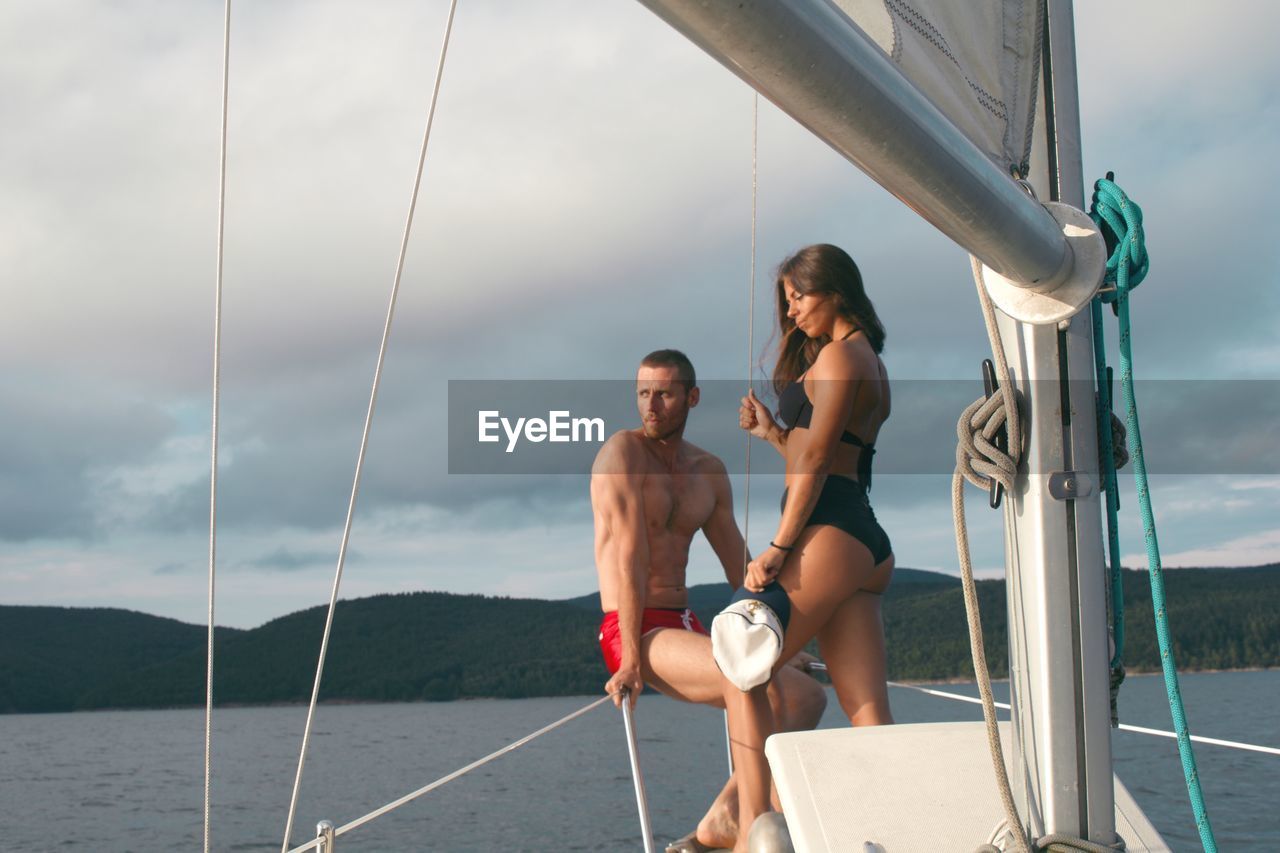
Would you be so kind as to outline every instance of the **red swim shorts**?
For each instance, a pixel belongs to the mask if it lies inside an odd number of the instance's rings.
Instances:
[[[687,630],[709,636],[709,633],[690,609],[645,608],[642,615],[641,637],[661,628],[673,628]],[[612,611],[605,614],[600,625],[599,641],[605,662],[611,673],[616,673],[621,663],[621,646],[617,611]]]

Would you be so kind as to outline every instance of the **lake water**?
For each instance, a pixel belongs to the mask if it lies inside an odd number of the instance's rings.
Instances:
[[[0,716],[0,851],[37,851],[87,848],[99,851],[199,850],[202,842],[203,710]],[[524,747],[341,838],[340,850],[537,851],[640,849],[640,841],[621,715],[610,706],[600,707]],[[319,708],[300,798],[293,843],[309,840],[320,818],[341,825],[583,706],[595,697],[323,707]],[[218,850],[279,850],[306,708],[277,707],[217,710],[214,731],[213,847]],[[721,714],[648,695],[641,698],[636,717],[653,827],[660,842],[691,830],[727,772]],[[1280,851],[1280,757],[1197,744],[1196,753],[1211,820],[1223,851]],[[1280,747],[1280,671],[1183,675],[1183,695],[1193,733]],[[1115,770],[1175,851],[1200,849],[1173,740],[1122,732],[1114,733]],[[1165,730],[1171,727],[1161,678],[1135,675],[1121,689],[1122,721]],[[898,722],[979,720],[981,708],[894,688],[890,696]],[[832,696],[823,727],[845,725]],[[951,685],[948,690],[976,695],[973,685]]]

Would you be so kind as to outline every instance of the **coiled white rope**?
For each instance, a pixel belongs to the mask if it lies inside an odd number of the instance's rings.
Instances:
[[[984,285],[981,262],[971,255],[971,263],[1000,385],[998,395],[978,399],[965,410],[957,425],[957,462],[952,484],[953,515],[973,664],[984,713],[984,720],[998,791],[1015,848],[1023,853],[1030,851],[1012,795],[995,716],[995,709],[986,659],[965,519],[963,485],[966,479],[981,488],[988,489],[993,481],[998,482],[1012,495],[1017,459],[1021,449],[1020,425],[1016,399],[998,329],[993,305]],[[1004,454],[992,441],[1001,426],[1007,426],[1010,452]]]
[[[335,835],[340,836],[357,828],[448,783],[521,747],[533,740],[569,722],[612,699],[612,695],[606,695],[544,727],[428,784],[342,826],[337,829]],[[316,848],[320,842],[318,838],[286,852],[299,853]]]
[[[212,392],[210,506],[209,534],[206,696],[204,758],[203,850],[209,853],[211,845],[211,758],[215,621],[215,588],[218,452],[219,438],[221,307],[222,301],[227,145],[230,22],[231,0],[224,2],[224,29],[218,211],[217,218]]]
[[[451,0],[440,53],[416,172],[375,369],[371,393],[361,438],[356,467],[322,639],[314,682],[306,719],[296,775],[292,791],[281,851],[288,850],[296,809],[297,802],[327,651],[338,594],[345,561],[373,415],[405,260],[433,122],[456,8],[458,0]]]

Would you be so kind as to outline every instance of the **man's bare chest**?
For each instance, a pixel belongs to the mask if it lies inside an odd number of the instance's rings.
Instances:
[[[715,495],[710,483],[706,477],[696,474],[662,474],[649,474],[645,479],[644,490],[645,515],[648,527],[653,534],[665,532],[691,536],[705,525],[715,507]]]

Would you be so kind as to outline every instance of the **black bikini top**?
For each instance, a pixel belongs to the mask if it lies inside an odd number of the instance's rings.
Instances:
[[[788,429],[801,428],[809,428],[812,417],[812,404],[804,388],[803,380],[798,379],[791,382],[779,395],[778,414]],[[857,467],[858,479],[866,489],[870,490],[872,457],[875,451],[874,443],[866,443],[852,432],[844,430],[839,441],[861,448]]]

